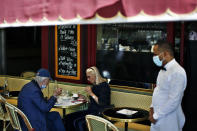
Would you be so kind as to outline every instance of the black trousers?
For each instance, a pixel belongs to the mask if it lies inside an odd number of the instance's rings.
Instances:
[[[89,130],[87,128],[85,117],[85,116],[89,114],[96,115],[98,115],[98,113],[94,111],[88,110],[83,110],[85,111],[80,111],[76,112],[66,115],[66,117],[64,121],[65,121],[65,125],[66,131],[85,131]]]

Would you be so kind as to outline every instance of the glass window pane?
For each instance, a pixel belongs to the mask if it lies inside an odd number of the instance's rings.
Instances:
[[[113,80],[110,82],[114,84],[134,86],[145,88],[149,88],[147,83],[155,83],[156,77],[158,72],[158,68],[153,64],[152,59],[151,47],[159,40],[167,40],[167,35],[166,31],[167,23],[129,23],[125,24],[113,24],[97,25],[97,46],[96,63],[102,75],[107,78]]]

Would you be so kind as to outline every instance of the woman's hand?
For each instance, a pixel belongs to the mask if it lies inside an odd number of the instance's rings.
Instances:
[[[86,100],[86,97],[84,95],[80,94],[78,94],[79,98],[79,99],[83,99]]]
[[[88,85],[85,89],[85,91],[97,102],[95,103],[100,103],[98,101],[98,97],[92,92],[92,88],[89,86]]]
[[[93,94],[92,90],[90,86],[87,86],[85,89],[85,90],[91,97]]]

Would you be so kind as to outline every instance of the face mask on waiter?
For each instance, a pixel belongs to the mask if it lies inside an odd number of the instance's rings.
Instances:
[[[161,67],[163,64],[164,59],[162,60],[159,59],[160,53],[159,55],[153,56],[153,62],[159,67]]]

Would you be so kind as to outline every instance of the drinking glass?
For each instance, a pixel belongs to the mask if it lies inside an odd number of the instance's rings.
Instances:
[[[54,85],[54,90],[57,90],[58,88],[58,84],[57,80],[55,80]]]

